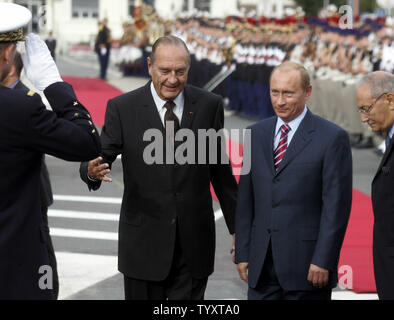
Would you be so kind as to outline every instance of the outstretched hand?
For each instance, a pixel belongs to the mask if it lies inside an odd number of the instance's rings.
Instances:
[[[109,164],[107,163],[103,163],[102,165],[101,161],[104,159],[101,157],[96,158],[96,159],[89,161],[88,166],[88,175],[90,179],[95,180],[107,182],[113,182],[111,181],[113,180],[106,175],[110,173]]]

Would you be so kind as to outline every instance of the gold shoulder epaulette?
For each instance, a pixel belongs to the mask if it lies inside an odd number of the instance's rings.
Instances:
[[[27,92],[27,96],[31,97],[35,95],[35,92],[31,90]]]

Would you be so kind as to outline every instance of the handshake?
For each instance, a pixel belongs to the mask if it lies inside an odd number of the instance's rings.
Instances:
[[[21,55],[23,61],[25,73],[27,77],[36,88],[41,91],[45,90],[49,86],[57,82],[64,82],[61,78],[57,67],[53,59],[47,46],[43,40],[41,40],[39,36],[34,34],[29,34],[26,38],[25,47],[26,45],[26,52]]]

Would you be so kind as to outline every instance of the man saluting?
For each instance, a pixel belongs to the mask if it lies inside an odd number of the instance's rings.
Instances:
[[[43,91],[54,111],[48,111],[37,94],[31,91],[14,90],[0,85],[0,162],[3,172],[0,185],[0,299],[53,299],[52,285],[40,286],[40,268],[49,264],[40,202],[40,177],[42,158],[45,153],[71,161],[91,160],[99,154],[101,149],[98,135],[87,110],[79,103],[71,86],[63,81],[45,43],[38,36],[31,34],[26,39],[26,52],[22,57],[27,76],[36,88]],[[16,51],[16,42],[24,40],[22,28],[31,20],[31,12],[22,6],[8,3],[0,3],[0,84],[4,80],[13,64]]]

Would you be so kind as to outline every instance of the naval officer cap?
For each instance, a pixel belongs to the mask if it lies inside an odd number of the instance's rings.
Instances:
[[[0,43],[5,42],[11,42],[24,41],[23,27],[28,24],[32,17],[31,12],[26,8],[20,5],[15,4],[11,3],[0,3]]]

